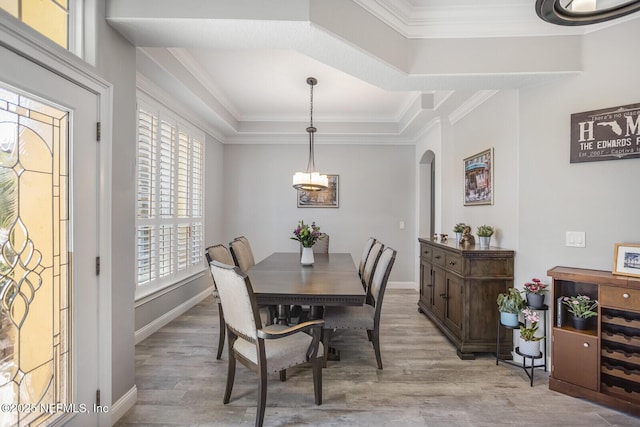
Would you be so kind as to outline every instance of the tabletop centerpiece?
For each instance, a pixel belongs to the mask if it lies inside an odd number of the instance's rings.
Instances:
[[[322,237],[322,233],[320,231],[320,227],[315,224],[315,221],[310,224],[306,224],[302,219],[293,231],[294,236],[289,238],[293,240],[299,241],[302,247],[301,258],[301,264],[307,266],[313,265],[314,261],[313,249],[312,248],[315,243]]]

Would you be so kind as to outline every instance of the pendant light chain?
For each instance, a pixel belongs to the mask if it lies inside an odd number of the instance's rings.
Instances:
[[[314,134],[316,129],[313,125],[313,88],[316,83],[315,79],[310,78],[306,80],[310,86],[310,126],[306,129],[309,134],[309,157],[307,169],[307,173],[315,172],[314,146]]]

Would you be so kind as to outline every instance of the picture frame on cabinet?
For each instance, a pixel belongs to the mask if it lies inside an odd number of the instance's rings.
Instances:
[[[616,243],[614,249],[614,256],[612,273],[616,275],[621,275],[633,277],[640,277],[640,244],[622,243]]]
[[[464,169],[464,206],[475,205],[492,205],[494,189],[493,186],[494,152],[492,147],[488,149],[464,159],[463,163]]]

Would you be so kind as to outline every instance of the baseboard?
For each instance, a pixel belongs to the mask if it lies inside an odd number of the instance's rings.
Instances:
[[[418,286],[416,282],[400,282],[396,281],[396,282],[389,281],[387,285],[388,290],[389,289],[412,289],[418,291]]]
[[[135,332],[135,344],[139,343],[170,322],[175,319],[212,294],[213,285],[205,290],[169,311]]]
[[[111,416],[111,423],[112,427],[116,423],[124,416],[126,412],[134,406],[137,400],[137,388],[135,385],[128,391],[110,407],[109,412]]]

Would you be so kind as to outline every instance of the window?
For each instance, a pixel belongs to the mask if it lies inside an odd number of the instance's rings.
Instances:
[[[82,50],[79,36],[81,27],[83,0],[41,0],[37,1],[25,0],[0,0],[0,8],[43,35],[64,48],[80,56]]]
[[[137,242],[137,288],[136,297],[140,297],[185,279],[202,270],[204,245],[203,238],[203,187],[204,133],[192,128],[152,101],[144,99],[138,101],[137,192],[138,196],[136,228]]]

